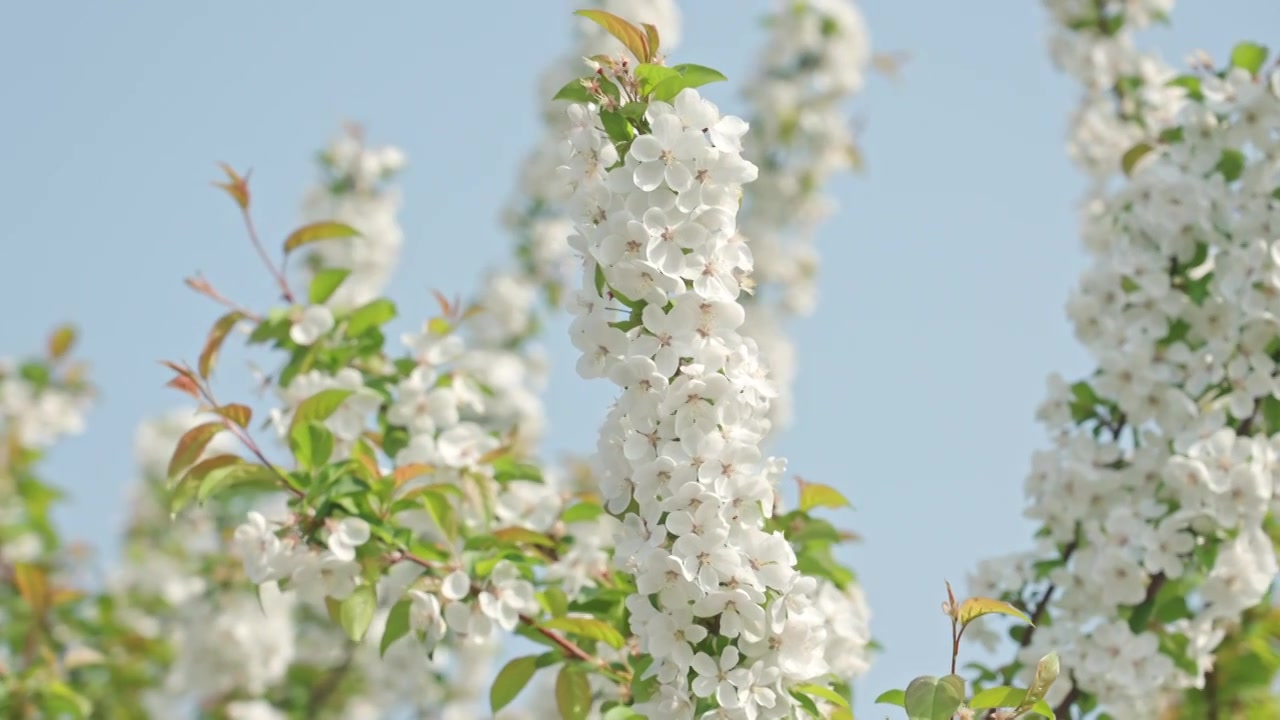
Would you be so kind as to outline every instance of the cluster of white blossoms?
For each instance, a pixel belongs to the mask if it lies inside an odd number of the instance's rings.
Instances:
[[[788,316],[810,314],[816,301],[818,254],[813,235],[834,208],[824,191],[832,177],[857,167],[857,150],[848,115],[848,101],[861,90],[872,53],[864,18],[850,0],[779,0],[776,10],[767,17],[768,36],[754,78],[745,85],[752,131],[743,153],[759,168],[759,177],[746,189],[739,229],[749,238],[755,262],[755,296],[745,303],[748,312],[743,332],[758,341],[779,391],[770,408],[775,431],[791,423],[791,390],[795,373],[795,350],[785,327]]]
[[[736,216],[743,185],[756,177],[757,168],[740,155],[747,123],[720,111],[695,90],[685,89],[670,103],[651,101],[644,115],[653,132],[636,136],[623,157],[600,129],[596,107],[576,104],[567,110],[573,125],[563,146],[567,156],[561,175],[572,186],[575,233],[569,240],[583,260],[582,288],[571,296],[572,341],[582,352],[577,368],[585,378],[607,377],[623,390],[603,425],[596,458],[603,497],[610,512],[625,513],[614,560],[636,579],[638,591],[627,602],[640,650],[654,659],[646,674],[661,681],[659,692],[635,710],[652,717],[692,718],[699,698],[712,699],[717,709],[705,717],[791,718],[797,707],[787,687],[827,676],[825,620],[813,603],[818,582],[795,571],[796,554],[784,536],[762,530],[775,502],[775,485],[786,466],[782,459],[761,457],[760,444],[769,428],[768,407],[774,393],[754,341],[737,332],[744,320],[740,283],[752,269],[752,255],[736,230]]]
[[[330,240],[312,245],[305,264],[311,273],[328,268],[346,269],[352,272],[324,304],[327,309],[337,310],[358,307],[378,297],[389,283],[403,244],[403,233],[398,221],[401,199],[399,189],[388,183],[406,165],[403,153],[396,146],[368,147],[359,128],[351,126],[320,155],[323,177],[322,182],[307,193],[303,205],[303,216],[306,222],[335,221],[344,223],[360,231],[360,236]]]
[[[48,549],[39,533],[25,521],[24,497],[13,484],[15,478],[9,473],[9,467],[17,458],[9,457],[16,447],[31,450],[45,450],[62,438],[78,435],[84,431],[86,416],[91,406],[92,394],[86,389],[81,391],[45,384],[23,374],[23,365],[10,359],[0,358],[0,530],[6,538],[0,546],[0,561],[8,563],[33,561]]]
[[[1023,641],[1018,657],[1027,676],[1043,654],[1056,649],[1064,672],[1048,698],[1055,705],[1087,692],[1118,720],[1153,719],[1160,709],[1154,698],[1186,688],[1203,688],[1217,646],[1246,610],[1260,602],[1280,571],[1265,523],[1280,510],[1280,436],[1274,434],[1280,421],[1280,171],[1280,75],[1273,66],[1256,73],[1236,66],[1222,79],[1198,66],[1194,74],[1171,84],[1174,73],[1132,51],[1127,31],[1168,10],[1169,3],[1124,3],[1124,31],[1109,14],[1055,34],[1055,54],[1086,82],[1086,109],[1074,127],[1073,148],[1093,148],[1080,162],[1096,179],[1085,213],[1084,243],[1092,260],[1067,308],[1078,337],[1098,362],[1095,374],[1074,386],[1053,375],[1038,417],[1054,435],[1055,448],[1037,453],[1026,486],[1029,517],[1043,525],[1041,546],[1035,552],[985,562],[973,580],[978,594],[1008,594],[1034,610],[1032,618],[1053,617]],[[1055,16],[1064,23],[1096,9],[1096,3],[1054,3]],[[1107,183],[1123,166],[1132,177],[1114,190]]]

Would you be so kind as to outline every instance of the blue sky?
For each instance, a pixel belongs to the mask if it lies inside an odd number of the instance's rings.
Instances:
[[[0,25],[18,30],[0,45],[0,85],[6,89],[0,148],[0,279],[0,354],[34,351],[52,325],[69,319],[84,328],[83,350],[103,391],[87,434],[64,444],[47,468],[75,497],[61,517],[70,535],[109,544],[126,511],[124,489],[132,480],[132,436],[138,421],[174,406],[156,359],[194,356],[217,310],[181,286],[182,277],[201,270],[226,294],[260,307],[272,300],[270,280],[259,271],[230,202],[209,187],[219,161],[251,168],[262,232],[281,237],[296,223],[299,199],[313,178],[312,156],[345,119],[363,122],[372,142],[400,145],[411,163],[404,177],[406,249],[392,290],[407,317],[425,317],[432,287],[467,294],[483,268],[503,259],[510,245],[496,218],[523,153],[536,138],[534,78],[550,57],[567,47],[572,2],[379,3],[357,12],[349,2],[179,3],[140,0],[128,3],[9,3],[0,8]],[[1036,2],[992,0],[984,3],[863,3],[875,46],[912,55],[899,83],[876,78],[855,106],[866,121],[867,174],[835,184],[842,212],[820,232],[823,261],[820,309],[796,328],[801,362],[795,424],[778,445],[795,473],[842,488],[858,508],[835,519],[866,536],[850,555],[871,598],[875,634],[888,648],[860,687],[859,710],[879,718],[869,699],[922,673],[944,673],[948,629],[939,611],[944,577],[960,582],[977,559],[1027,546],[1020,493],[1030,454],[1043,440],[1032,418],[1050,370],[1077,376],[1089,365],[1064,319],[1063,304],[1083,264],[1074,217],[1082,182],[1064,156],[1063,137],[1076,91],[1048,65],[1043,42],[1047,19]],[[746,78],[767,2],[687,2],[680,60],[718,67],[734,81]],[[1174,62],[1199,47],[1220,58],[1255,28],[1280,28],[1280,4],[1254,0],[1221,0],[1178,8],[1173,26],[1144,37]],[[590,450],[612,390],[573,375],[573,352],[559,325],[547,340],[557,362],[550,393],[551,450]],[[709,90],[728,111],[738,107],[736,84]],[[246,378],[227,372],[224,387],[237,390]]]

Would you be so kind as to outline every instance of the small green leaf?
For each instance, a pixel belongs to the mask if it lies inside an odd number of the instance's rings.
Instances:
[[[965,689],[964,680],[952,674],[941,678],[926,676],[918,677],[909,684],[905,692],[905,707],[909,720],[949,720],[964,701]]]
[[[341,603],[339,613],[339,623],[352,641],[358,642],[363,639],[372,621],[377,605],[376,592],[373,585],[365,584],[359,586],[345,599]]]
[[[595,99],[589,91],[584,83],[585,78],[578,78],[571,81],[565,85],[553,96],[552,100],[563,100],[578,103],[590,103],[595,102]]]
[[[313,422],[322,423],[334,414],[337,410],[355,391],[347,389],[331,388],[319,392],[302,401],[298,406],[290,423],[290,437],[294,436],[294,431],[300,426]]]
[[[508,527],[493,531],[493,537],[501,541],[513,544],[523,544],[544,547],[553,547],[557,544],[555,540],[543,533],[520,527]]]
[[[1219,171],[1227,182],[1232,182],[1238,179],[1242,175],[1245,165],[1245,157],[1241,151],[1231,148],[1222,151],[1221,157],[1215,169]]]
[[[330,460],[335,444],[334,435],[323,424],[316,422],[309,422],[304,424],[294,425],[290,435],[290,444],[297,460],[302,467],[308,469],[314,469],[326,465]]]
[[[243,459],[237,456],[228,454],[220,454],[203,460],[190,468],[172,486],[170,492],[170,512],[175,515],[183,510],[195,499],[206,477],[220,469],[244,463]]]
[[[634,130],[628,120],[621,112],[614,110],[604,110],[600,112],[601,123],[609,138],[616,143],[624,143],[630,141],[634,136]]]
[[[325,268],[316,273],[309,286],[308,297],[311,304],[321,304],[327,301],[347,278],[351,274],[351,270],[343,268]]]
[[[565,665],[561,669],[557,677],[555,688],[556,703],[563,720],[585,720],[591,710],[592,700],[592,692],[587,678],[583,671],[573,665]]]
[[[92,702],[61,681],[53,681],[44,686],[41,690],[43,717],[58,718],[69,716],[77,720],[89,718],[93,710]]]
[[[1121,161],[1122,170],[1126,176],[1132,176],[1133,167],[1145,156],[1152,151],[1153,147],[1150,144],[1143,142],[1132,147],[1123,154]]]
[[[1246,70],[1252,75],[1256,75],[1265,63],[1268,53],[1267,47],[1253,42],[1241,42],[1232,49],[1230,61],[1232,66]]]
[[[213,325],[208,335],[204,346],[199,356],[197,365],[201,377],[207,380],[211,373],[219,351],[226,338],[236,324],[245,318],[245,313],[238,311],[232,311],[220,317]]]
[[[658,83],[653,89],[650,96],[654,99],[670,103],[682,90],[699,87],[710,83],[728,80],[723,74],[713,69],[698,65],[688,64],[674,65],[673,70],[679,73],[679,77],[669,77]]]
[[[817,507],[837,508],[851,506],[849,502],[839,491],[827,485],[802,481],[799,481],[800,489],[799,510],[806,512]]]
[[[379,298],[353,311],[347,318],[347,336],[352,338],[361,336],[371,328],[379,327],[395,318],[397,314],[396,306],[391,301],[384,298]]]
[[[543,482],[542,471],[538,465],[526,462],[521,462],[509,456],[502,456],[492,463],[495,479],[500,483],[505,483],[517,480],[527,480],[537,482]]]
[[[822,698],[842,708],[849,708],[850,705],[848,700],[830,687],[813,684],[804,684],[793,687],[793,690],[810,695]]]
[[[626,643],[626,639],[617,629],[607,622],[595,618],[577,617],[556,617],[542,623],[541,628],[560,631],[574,635],[601,641],[616,649],[622,648]]]
[[[965,599],[958,608],[956,619],[962,625],[966,625],[978,618],[990,614],[1002,614],[1017,618],[1029,624],[1034,626],[1029,616],[1009,603],[993,599],[980,597]]]
[[[561,515],[561,521],[567,524],[590,521],[595,519],[605,512],[604,508],[595,503],[587,502],[579,502],[567,508]]]
[[[411,627],[410,618],[411,601],[407,599],[402,599],[393,606],[389,612],[384,631],[380,643],[380,656],[385,656],[386,652],[391,645],[408,633]]]
[[[266,466],[244,462],[240,462],[217,468],[207,473],[199,483],[197,494],[197,502],[204,504],[210,498],[231,488],[242,488],[246,486],[254,486],[263,489],[276,488],[280,482],[279,476]]]
[[[1060,662],[1056,652],[1050,652],[1039,660],[1031,685],[1028,689],[1026,698],[1016,710],[1024,711],[1029,710],[1036,703],[1044,699],[1060,672]]]
[[[438,528],[451,540],[456,539],[458,534],[457,521],[452,502],[441,492],[431,488],[424,488],[421,498],[424,507]]]
[[[647,95],[657,85],[663,81],[674,78],[680,78],[681,74],[673,68],[651,64],[641,64],[636,66],[633,72],[640,82],[641,95]]]
[[[492,712],[496,713],[515,699],[531,679],[538,668],[538,656],[531,655],[513,659],[506,664],[498,674],[490,690],[490,703]]]
[[[284,243],[284,252],[287,254],[302,246],[323,240],[336,239],[361,236],[359,231],[343,223],[332,221],[322,221],[302,226],[291,233]]]
[[[898,689],[892,689],[882,693],[873,701],[877,704],[886,704],[901,707],[905,707],[905,691]]]

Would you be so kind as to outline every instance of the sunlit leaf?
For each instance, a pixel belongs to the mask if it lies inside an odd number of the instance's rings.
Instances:
[[[218,353],[226,337],[239,321],[245,317],[244,313],[237,311],[231,311],[221,317],[215,322],[208,335],[204,346],[200,354],[197,365],[202,378],[207,379],[210,375]]]
[[[346,598],[342,601],[339,610],[339,623],[352,641],[358,642],[363,639],[372,621],[377,607],[376,592],[372,585],[366,584],[359,586]]]
[[[221,188],[230,195],[242,211],[247,210],[250,203],[250,193],[248,185],[248,173],[243,178],[225,162],[219,165],[228,177],[228,182],[222,183],[212,183],[217,187]]]
[[[349,268],[326,268],[318,271],[312,279],[308,291],[308,299],[312,305],[321,304],[329,300],[336,291],[352,272]]]
[[[385,656],[386,652],[392,644],[407,634],[411,628],[410,618],[411,600],[403,599],[394,604],[389,613],[380,643],[380,656]]]
[[[226,418],[242,428],[247,428],[248,425],[252,418],[252,409],[246,405],[233,403],[216,408],[212,411],[221,416]]]
[[[51,359],[57,360],[65,356],[69,353],[75,342],[76,338],[76,332],[73,326],[67,325],[63,325],[56,329],[50,336],[48,342],[48,354]]]
[[[354,228],[344,223],[333,221],[319,221],[302,226],[289,235],[284,244],[284,253],[289,253],[305,245],[325,240],[347,238],[360,236],[360,232]]]
[[[625,637],[612,625],[602,620],[594,618],[565,616],[551,619],[542,623],[541,627],[548,629],[561,631],[569,634],[601,641],[616,649],[622,648],[626,642]]]
[[[20,562],[12,565],[14,580],[20,595],[35,615],[43,616],[51,605],[52,599],[46,573],[41,567],[30,563]]]
[[[1234,47],[1231,53],[1230,61],[1232,66],[1246,70],[1252,75],[1256,75],[1265,63],[1268,53],[1267,47],[1253,42],[1241,42]]]
[[[508,662],[497,675],[490,690],[490,704],[492,713],[496,713],[514,700],[525,687],[538,668],[537,656],[525,656],[516,658]]]
[[[980,617],[990,614],[1001,614],[1017,618],[1030,625],[1035,625],[1027,614],[1006,602],[994,599],[977,597],[967,599],[961,603],[957,611],[956,619],[961,625],[965,625]]]
[[[616,38],[642,63],[649,62],[651,58],[648,36],[645,32],[618,16],[602,10],[579,10],[573,14],[587,18],[598,24]]]
[[[949,720],[964,701],[965,687],[963,679],[952,674],[941,678],[926,676],[918,677],[909,684],[905,692],[905,701],[904,705],[909,720]]]
[[[319,392],[302,401],[296,409],[290,425],[290,437],[296,427],[311,422],[322,423],[335,413],[338,409],[355,391],[347,389],[331,388]]]
[[[167,473],[170,481],[193,464],[202,454],[216,435],[226,429],[222,421],[212,421],[197,425],[185,432],[178,442],[169,462]]]
[[[799,510],[806,512],[817,507],[838,508],[849,506],[849,501],[836,489],[827,485],[797,479],[799,486]]]
[[[565,665],[561,669],[557,677],[555,685],[555,695],[557,707],[563,720],[585,720],[590,711],[592,703],[592,691],[588,680],[584,672],[575,666],[571,665]]]

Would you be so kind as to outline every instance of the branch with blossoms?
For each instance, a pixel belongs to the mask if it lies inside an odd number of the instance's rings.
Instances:
[[[1278,571],[1274,516],[1279,508],[1275,438],[1280,429],[1280,334],[1275,327],[1274,230],[1270,218],[1280,206],[1270,161],[1278,139],[1268,118],[1280,117],[1279,77],[1261,45],[1241,43],[1225,67],[1198,66],[1181,76],[1134,55],[1128,65],[1145,72],[1117,75],[1108,91],[1122,113],[1119,122],[1138,138],[1098,178],[1122,173],[1129,177],[1118,190],[1097,182],[1084,232],[1094,258],[1069,306],[1077,335],[1099,362],[1095,374],[1070,385],[1055,376],[1039,416],[1053,431],[1056,449],[1038,453],[1026,488],[1032,502],[1027,515],[1042,524],[1037,551],[984,563],[976,580],[978,589],[1035,610],[1039,628],[1014,631],[1020,659],[999,669],[974,665],[979,685],[1027,675],[1031,659],[1050,645],[1061,653],[1064,679],[1048,697],[1059,715],[1078,716],[1097,710],[1119,717],[1147,716],[1159,704],[1173,717],[1231,717],[1254,708],[1274,708],[1271,692],[1280,654],[1264,645],[1242,651],[1225,640],[1230,636],[1246,639],[1273,628],[1271,588]],[[1128,47],[1119,29],[1143,20],[1122,15],[1108,3],[1072,27],[1097,34],[1099,43]],[[1081,52],[1080,57],[1115,57]]]

